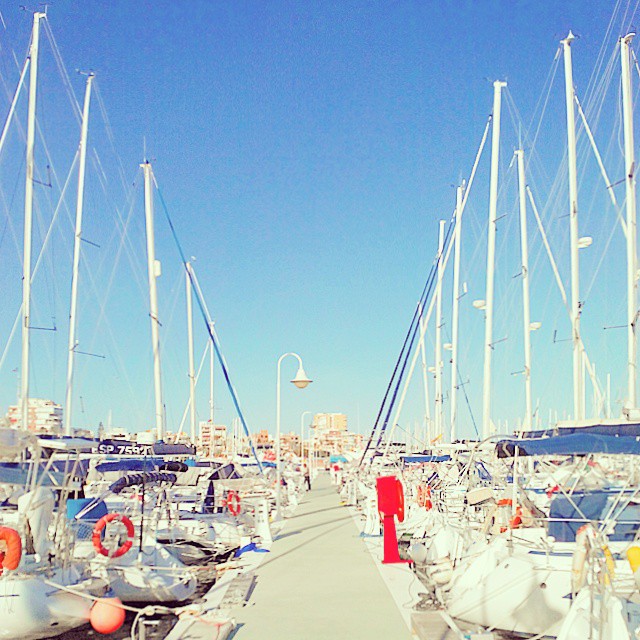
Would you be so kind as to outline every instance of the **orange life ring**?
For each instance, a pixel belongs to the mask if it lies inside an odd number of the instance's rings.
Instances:
[[[425,492],[425,488],[422,484],[418,486],[417,495],[417,502],[419,506],[424,507],[425,505],[425,498],[426,500]]]
[[[0,526],[0,541],[5,541],[7,549],[5,553],[0,553],[0,575],[2,575],[3,569],[16,570],[20,562],[22,553],[22,543],[20,535],[16,530],[8,527]]]
[[[93,530],[92,537],[92,543],[97,552],[107,557],[114,558],[121,557],[131,549],[135,532],[134,527],[131,521],[127,516],[117,513],[109,513],[98,520]],[[127,534],[127,539],[113,554],[103,545],[102,536],[102,532],[108,523],[115,520],[120,522],[125,526]]]
[[[518,506],[517,505],[515,515],[511,519],[509,523],[509,528],[513,529],[518,528],[523,525],[522,513],[523,515],[522,507]]]
[[[227,497],[226,504],[229,511],[233,516],[239,515],[241,510],[241,502],[239,494],[235,491],[232,490],[228,492]]]
[[[397,480],[398,503],[397,516],[399,522],[403,522],[405,513],[404,508],[405,508],[403,486],[401,481]]]
[[[433,508],[433,504],[431,498],[431,491],[430,486],[427,486],[425,492],[424,506],[426,510],[430,510]]]
[[[513,529],[520,528],[523,523],[523,511],[521,506],[516,506],[515,514],[509,520],[508,526],[500,526],[500,532],[503,533],[509,529]],[[497,502],[497,507],[513,507],[513,499],[502,499]]]

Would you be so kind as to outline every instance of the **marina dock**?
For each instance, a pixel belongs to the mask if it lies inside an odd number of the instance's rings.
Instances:
[[[321,474],[276,539],[271,549],[255,572],[255,588],[246,606],[231,611],[238,625],[233,639],[292,640],[376,638],[411,639],[411,632],[365,546],[349,510],[340,504],[340,498],[327,475]]]

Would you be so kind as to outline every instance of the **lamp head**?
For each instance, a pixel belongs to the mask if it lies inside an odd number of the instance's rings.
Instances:
[[[302,366],[300,366],[297,372],[295,378],[290,382],[300,389],[304,389],[313,381],[308,378]]]

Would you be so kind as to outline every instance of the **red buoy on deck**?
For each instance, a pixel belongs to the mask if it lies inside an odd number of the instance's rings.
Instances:
[[[121,628],[125,620],[125,611],[120,598],[103,598],[96,601],[92,607],[90,613],[90,622],[94,630],[101,634],[111,634]]]

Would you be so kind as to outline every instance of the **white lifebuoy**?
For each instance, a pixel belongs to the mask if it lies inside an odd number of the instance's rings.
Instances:
[[[576,542],[572,560],[571,577],[571,588],[573,595],[577,594],[584,585],[586,581],[587,571],[586,561],[589,549],[594,543],[596,535],[594,528],[589,522],[579,528],[576,534]]]

